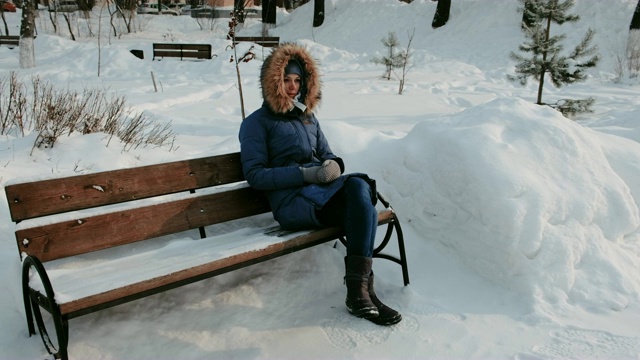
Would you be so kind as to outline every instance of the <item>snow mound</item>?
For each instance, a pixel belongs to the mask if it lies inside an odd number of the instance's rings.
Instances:
[[[402,199],[393,201],[403,206],[402,214],[431,241],[435,241],[452,250],[467,265],[481,275],[530,298],[532,305],[575,305],[599,311],[603,309],[621,310],[640,293],[640,282],[635,275],[639,271],[640,238],[638,205],[632,194],[639,192],[629,188],[631,174],[618,174],[606,156],[612,151],[603,148],[598,139],[602,135],[568,120],[553,110],[513,98],[495,100],[450,117],[420,123],[402,140],[403,146],[391,145],[387,153],[391,158],[383,176]]]

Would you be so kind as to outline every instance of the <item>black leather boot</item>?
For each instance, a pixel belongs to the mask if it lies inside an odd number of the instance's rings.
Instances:
[[[401,321],[402,317],[400,313],[384,304],[377,296],[375,292],[374,285],[374,274],[371,270],[367,283],[367,291],[371,300],[371,301],[378,310],[378,316],[369,318],[368,319],[378,325],[383,325],[387,326],[395,324]],[[348,256],[344,258],[345,263],[345,267],[347,267]]]
[[[370,298],[373,304],[377,307],[379,314],[377,317],[368,319],[378,325],[383,325],[387,326],[395,324],[402,320],[401,314],[397,311],[389,307],[380,301],[375,292],[374,287],[374,275],[371,271],[370,276],[368,283],[368,290]]]
[[[353,315],[361,318],[370,319],[377,317],[379,314],[378,310],[371,300],[368,289],[368,285],[371,271],[372,259],[367,257],[359,256],[346,256],[346,269],[345,282],[347,289],[347,297],[345,302],[349,312]]]

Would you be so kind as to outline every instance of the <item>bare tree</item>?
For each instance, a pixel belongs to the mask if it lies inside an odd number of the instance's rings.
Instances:
[[[401,70],[402,68],[401,76],[397,74],[396,75],[398,78],[400,83],[399,86],[399,95],[403,94],[404,87],[406,79],[406,75],[413,66],[410,61],[412,55],[411,44],[414,37],[415,31],[414,27],[412,34],[408,35],[409,39],[407,47],[405,51],[401,52],[400,56],[401,62]]]
[[[4,10],[2,6],[0,6],[0,16],[2,19],[4,24],[5,32],[6,35],[9,35],[9,31],[7,23],[5,17]]]
[[[136,15],[136,11],[135,11],[137,4],[137,0],[114,0],[115,9],[112,13],[109,8],[111,18],[110,21],[115,37],[118,36],[116,28],[113,22],[115,16],[122,18],[125,24],[128,33],[132,33],[133,29],[132,22]]]
[[[229,22],[229,31],[227,35],[227,39],[231,40],[231,47],[234,53],[231,60],[235,65],[237,76],[242,118],[244,120],[246,116],[245,115],[244,100],[243,95],[242,84],[239,65],[242,62],[248,62],[255,58],[255,54],[252,52],[253,46],[245,53],[242,57],[238,58],[236,50],[235,29],[238,24],[237,20],[234,14],[235,13],[231,13],[231,18]]]
[[[76,40],[71,23],[71,21],[69,15],[70,14],[64,13],[63,16],[67,24],[70,35],[72,40],[74,41]]]

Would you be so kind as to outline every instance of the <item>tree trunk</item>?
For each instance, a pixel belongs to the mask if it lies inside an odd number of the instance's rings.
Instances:
[[[271,24],[275,25],[276,23],[276,0],[263,0],[262,3],[262,22],[265,24]]]
[[[5,35],[10,35],[9,32],[8,26],[5,17],[4,12],[1,7],[0,10],[0,15],[2,18],[4,25],[5,31]]]
[[[22,16],[20,32],[20,42],[19,46],[20,52],[20,66],[24,69],[35,67],[34,35],[35,31],[34,0],[24,0],[22,4]]]
[[[322,25],[324,21],[324,15],[325,11],[324,0],[314,0],[314,12],[313,23],[313,27],[318,27]]]
[[[640,30],[640,0],[639,0],[636,6],[630,25],[630,30]]]
[[[234,11],[237,19],[239,23],[244,23],[245,18],[245,14],[244,11],[245,7],[244,0],[235,0],[234,3]]]
[[[66,12],[63,16],[67,24],[70,35],[72,40],[74,41],[76,40],[75,36],[73,32],[73,27],[72,29],[70,18],[69,20],[69,15],[67,15]]]
[[[432,23],[432,28],[438,28],[445,25],[449,19],[451,3],[451,0],[439,0],[437,4],[436,11]]]
[[[636,6],[635,11],[631,20],[626,52],[627,52],[627,66],[632,76],[638,75],[637,74],[640,69],[640,0],[639,0]]]
[[[542,54],[543,58],[543,62],[541,68],[541,72],[540,77],[536,104],[542,105],[542,94],[544,83],[544,79],[546,72],[546,61],[548,53],[546,50]],[[546,38],[545,43],[548,44],[550,35],[551,16],[547,18]]]

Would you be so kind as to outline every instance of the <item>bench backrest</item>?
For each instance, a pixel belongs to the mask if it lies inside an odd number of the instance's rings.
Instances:
[[[279,37],[249,37],[251,36],[242,37],[236,36],[235,39],[236,43],[241,42],[253,42],[264,47],[275,47],[279,45]]]
[[[20,44],[19,43],[20,37],[19,36],[3,35],[5,36],[0,36],[0,45],[12,45],[16,46]]]
[[[188,58],[209,59],[211,58],[212,48],[211,44],[186,44],[164,43],[153,43],[153,57],[173,57]]]
[[[231,186],[227,185],[244,181],[239,153],[229,154],[90,174],[6,185],[5,190],[13,222],[53,215],[57,216],[34,220],[33,225],[21,227],[15,232],[19,251],[36,256],[43,261],[94,251],[263,213],[270,211],[268,203],[263,194],[247,186]],[[174,199],[142,200],[183,192]],[[79,210],[101,208],[89,215]],[[195,191],[206,188],[216,189],[221,186],[220,191]]]

